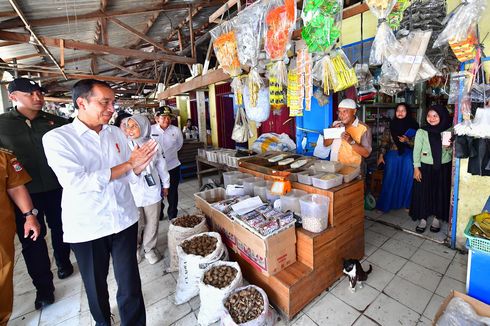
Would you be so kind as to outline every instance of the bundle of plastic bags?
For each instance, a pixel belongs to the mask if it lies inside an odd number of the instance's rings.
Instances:
[[[343,0],[305,0],[303,3],[302,18],[304,25],[302,31],[302,37],[311,53],[328,52],[335,44],[341,33],[341,25],[343,4]]]
[[[272,133],[265,133],[260,136],[252,145],[252,150],[257,153],[263,153],[269,151],[292,151],[296,149],[296,145],[292,139],[285,133],[280,134]]]

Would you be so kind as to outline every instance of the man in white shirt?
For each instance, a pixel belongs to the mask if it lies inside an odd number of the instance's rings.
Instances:
[[[168,219],[171,220],[177,217],[178,209],[178,187],[180,180],[180,162],[178,158],[178,151],[182,148],[183,142],[183,136],[181,130],[177,127],[171,124],[172,118],[176,116],[172,112],[171,108],[167,106],[163,106],[158,109],[156,115],[157,124],[151,126],[151,137],[158,142],[165,158],[167,164],[167,168],[170,176],[170,186],[167,198],[169,206],[167,210]],[[162,203],[162,213],[164,208]]]
[[[42,139],[48,163],[56,174],[63,188],[62,207],[62,214],[64,241],[70,244],[75,254],[86,291],[91,313],[97,325],[111,325],[111,318],[107,282],[107,277],[110,258],[112,256],[115,278],[118,285],[117,299],[122,325],[145,325],[146,318],[136,254],[138,212],[130,191],[129,182],[138,182],[139,175],[147,166],[157,151],[156,141],[149,141],[131,152],[127,144],[127,139],[119,128],[107,125],[113,114],[115,97],[113,90],[106,83],[91,79],[78,81],[73,87],[72,92],[73,103],[78,110],[78,117],[71,123],[48,132]]]

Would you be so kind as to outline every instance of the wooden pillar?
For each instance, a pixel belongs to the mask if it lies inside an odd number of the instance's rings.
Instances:
[[[217,113],[216,96],[215,85],[213,84],[209,86],[209,94],[208,92],[209,100],[209,112],[210,118],[212,143],[213,147],[219,147],[218,128]]]
[[[206,119],[205,108],[205,95],[204,91],[196,91],[196,98],[198,117],[198,121],[199,137],[200,141],[204,143],[206,148],[207,144]]]

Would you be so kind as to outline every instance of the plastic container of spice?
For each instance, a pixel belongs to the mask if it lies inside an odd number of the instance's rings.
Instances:
[[[318,233],[324,231],[328,226],[328,214],[329,208],[330,198],[325,196],[314,194],[307,194],[309,195],[302,196],[299,201],[302,220],[302,225],[304,229],[311,232]]]
[[[311,177],[313,186],[322,189],[328,189],[341,185],[343,181],[344,177],[344,176],[340,174],[328,173],[327,174],[323,174],[317,175]]]
[[[299,214],[301,213],[299,200],[303,196],[307,194],[305,191],[296,189],[294,189],[289,192],[281,197],[281,208],[283,212],[290,211],[295,212],[293,213]]]

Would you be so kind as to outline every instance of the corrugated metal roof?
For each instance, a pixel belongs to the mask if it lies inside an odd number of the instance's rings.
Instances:
[[[72,17],[98,12],[102,0],[17,0],[28,21],[36,21],[54,18],[61,18],[58,22],[47,26],[33,24],[32,29],[39,36],[55,38],[71,39],[87,43],[95,43],[98,29],[98,19],[77,19]],[[188,8],[167,11],[153,11],[142,13],[117,16],[118,20],[147,35],[168,48],[172,48],[178,51],[177,33],[167,42],[168,37],[172,31],[188,17]],[[144,51],[151,51],[162,52],[150,46],[144,46],[147,42],[112,22],[108,18],[107,23],[109,39],[109,46],[120,48],[135,48]],[[185,5],[189,4],[197,5],[200,0],[136,0],[110,0],[106,9],[109,12],[119,11],[123,12],[135,9],[157,7],[165,3],[169,5]],[[88,51],[64,49],[65,70],[90,73],[92,60]],[[0,58],[8,58],[35,55],[39,50],[34,46],[28,43],[0,47]],[[140,70],[148,67],[153,68],[154,63],[150,60],[140,63],[138,58],[126,58],[122,56],[96,53],[102,58],[119,65],[126,65],[131,70]],[[96,59],[97,70],[105,75],[125,75],[130,78],[135,76],[117,68],[101,59]],[[213,7],[206,7],[200,10],[193,18],[193,27],[197,29],[207,23],[209,15],[219,8],[218,5]],[[33,56],[19,60],[19,64],[38,66],[54,66],[49,57]],[[8,0],[0,0],[0,11],[5,13],[14,11]],[[49,47],[51,53],[60,62],[60,47]],[[19,21],[17,16],[11,15],[0,18],[0,22],[11,21]],[[25,27],[19,27],[8,30],[19,33],[27,33]],[[151,79],[154,69],[150,69],[141,73],[147,78]],[[187,25],[181,29],[184,37],[188,38],[188,29]],[[154,16],[158,16],[149,29],[148,28]],[[59,79],[62,85],[73,84]],[[188,46],[189,40],[184,38],[184,47]],[[47,80],[48,84],[52,85],[49,76]],[[74,60],[81,57],[83,60]]]

